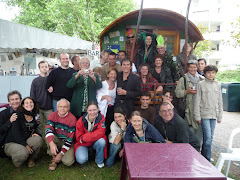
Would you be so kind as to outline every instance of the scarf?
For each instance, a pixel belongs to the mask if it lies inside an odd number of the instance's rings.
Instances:
[[[187,71],[187,75],[192,84],[192,85],[196,87],[196,86],[199,81],[199,75],[196,71],[195,76],[196,77],[192,77],[194,76],[192,75],[188,72]]]
[[[84,80],[84,88],[83,99],[82,112],[86,112],[86,108],[88,103],[88,89],[87,85],[88,81],[88,74],[87,76],[83,76]]]
[[[34,117],[35,115],[33,112],[29,111],[27,111],[27,110],[23,108],[23,112],[26,116],[27,115]]]

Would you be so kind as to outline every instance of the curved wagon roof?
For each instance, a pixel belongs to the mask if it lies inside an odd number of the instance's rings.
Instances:
[[[184,32],[185,28],[185,20],[186,18],[180,14],[176,13],[176,12],[164,9],[154,8],[149,8],[147,9],[143,9],[142,16],[142,18],[148,18],[152,20],[168,22],[169,23],[177,29],[182,32]],[[137,23],[138,13],[139,15],[139,10],[137,10],[128,13],[118,18],[109,24],[100,34],[100,40],[104,35],[104,34],[110,30],[112,28],[121,23],[123,23],[131,19],[136,19],[136,23]],[[188,33],[193,42],[197,42],[203,40],[204,40],[202,35],[198,28],[189,20],[188,27],[189,25]]]

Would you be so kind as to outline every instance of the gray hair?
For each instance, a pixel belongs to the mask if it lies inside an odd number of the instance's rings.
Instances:
[[[66,99],[65,98],[61,98],[57,103],[57,107],[60,101],[65,101],[69,104],[67,105],[70,106],[70,102]]]
[[[90,64],[89,56],[84,56],[80,58],[79,64],[81,64],[82,60],[84,59],[88,60],[89,64]]]
[[[196,60],[189,60],[187,63],[188,68],[189,66],[189,65],[193,64],[198,65],[198,61]]]

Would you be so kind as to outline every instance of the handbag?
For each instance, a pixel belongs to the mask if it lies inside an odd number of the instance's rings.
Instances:
[[[178,116],[179,114],[184,120],[185,116],[186,102],[186,96],[182,97],[184,98],[177,98],[177,103],[178,107],[177,105]],[[184,81],[184,86],[186,91],[186,79],[184,75],[183,77]]]

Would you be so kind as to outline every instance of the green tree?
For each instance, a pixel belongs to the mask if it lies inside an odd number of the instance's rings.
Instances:
[[[131,0],[6,0],[8,5],[17,6],[21,8],[20,15],[15,18],[14,21],[20,23],[54,32],[76,37],[83,39],[97,42],[99,41],[98,37],[101,31],[110,23],[117,18],[133,10],[137,9],[136,4]],[[90,23],[93,27],[91,29]],[[89,15],[91,20],[89,20]]]
[[[240,46],[240,15],[235,21],[231,23],[231,25],[233,29],[234,30],[230,31],[230,35],[232,39],[232,40],[227,42],[227,44],[229,44],[235,47]]]
[[[204,41],[200,41],[197,45],[194,51],[194,53],[197,57],[201,58],[199,57],[206,57],[210,55],[213,51],[212,49],[213,47],[213,43],[209,40],[202,40]],[[201,26],[203,25],[199,25],[198,28],[202,34],[206,34],[212,32],[207,30],[209,29]]]

